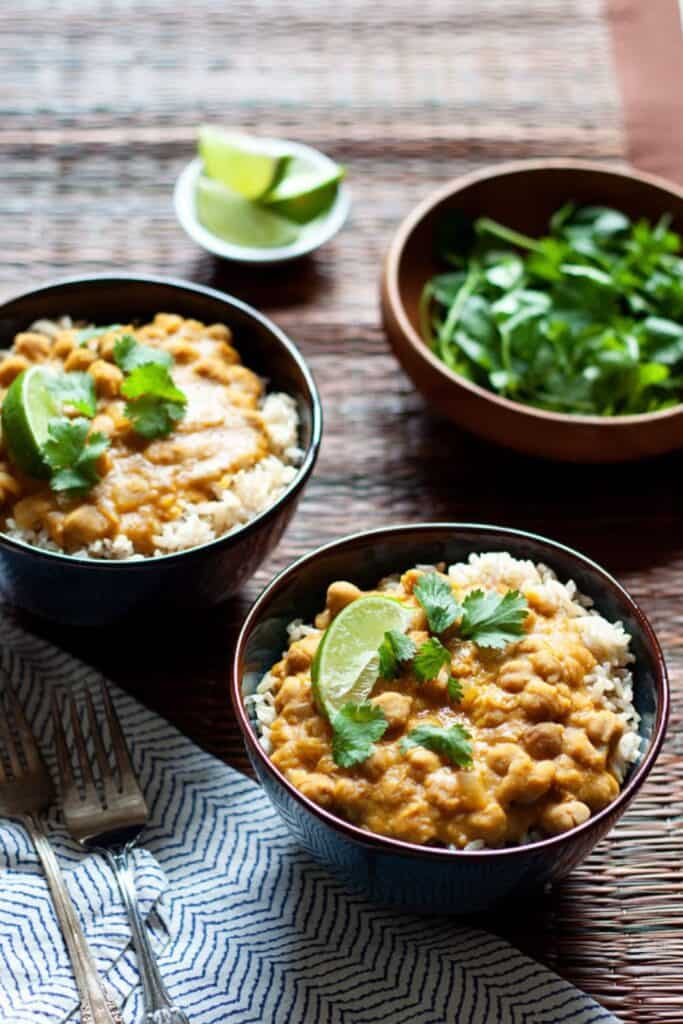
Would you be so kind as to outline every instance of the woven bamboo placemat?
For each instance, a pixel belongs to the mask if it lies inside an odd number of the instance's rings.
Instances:
[[[219,286],[261,307],[290,332],[313,368],[325,406],[325,435],[319,465],[282,545],[238,599],[155,640],[148,623],[124,638],[111,631],[81,632],[30,624],[107,672],[208,749],[246,770],[241,744],[226,702],[226,673],[232,639],[249,602],[276,570],[315,545],[360,527],[429,519],[489,521],[536,530],[578,547],[616,573],[650,614],[667,654],[674,691],[673,714],[666,746],[645,788],[616,830],[566,882],[516,915],[497,916],[484,923],[598,998],[629,1024],[673,1023],[683,1020],[683,912],[681,908],[683,769],[683,543],[680,525],[681,455],[630,468],[583,468],[542,465],[476,441],[431,414],[398,368],[379,328],[377,281],[381,258],[397,221],[430,189],[462,171],[512,157],[566,154],[620,162],[627,150],[607,22],[600,0],[392,0],[384,3],[244,0],[229,4],[203,0],[118,0],[80,4],[66,0],[11,0],[0,8],[0,187],[3,244],[0,248],[0,296],[58,276],[115,267],[167,273]],[[348,166],[354,201],[351,222],[339,237],[310,260],[280,270],[242,270],[218,263],[196,249],[175,225],[170,201],[173,179],[192,152],[195,126],[202,118],[292,137],[318,145]]]

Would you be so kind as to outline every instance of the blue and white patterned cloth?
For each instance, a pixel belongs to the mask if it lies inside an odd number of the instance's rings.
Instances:
[[[592,1024],[617,1020],[590,998],[491,934],[460,927],[446,918],[413,916],[369,904],[352,894],[297,848],[258,785],[201,751],[163,720],[115,689],[113,695],[152,814],[137,861],[137,881],[169,988],[193,1024],[517,1024]],[[76,992],[60,934],[34,853],[21,826],[0,819],[0,1021],[4,1024],[50,1024],[78,1020]],[[108,870],[98,855],[85,855],[66,836],[55,809],[48,815],[51,834],[95,957],[124,1010],[125,1022],[136,1022],[142,1007],[125,915]],[[48,694],[55,683],[78,689],[98,683],[98,675],[69,656],[17,628],[10,619],[0,619],[1,663],[13,680],[53,771],[52,732]]]

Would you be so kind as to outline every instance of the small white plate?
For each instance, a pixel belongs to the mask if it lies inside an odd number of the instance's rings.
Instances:
[[[198,220],[196,210],[196,187],[202,168],[202,160],[198,156],[186,166],[177,179],[174,191],[174,205],[177,218],[184,231],[202,248],[224,259],[246,263],[263,264],[283,262],[299,257],[316,249],[335,235],[346,221],[350,207],[350,191],[345,183],[341,182],[335,200],[327,213],[302,226],[300,234],[296,241],[287,246],[275,247],[250,247],[237,245],[223,240],[208,231]],[[323,169],[333,170],[336,166],[332,160],[321,152],[303,144],[276,140],[267,140],[280,143],[293,155],[306,159]]]

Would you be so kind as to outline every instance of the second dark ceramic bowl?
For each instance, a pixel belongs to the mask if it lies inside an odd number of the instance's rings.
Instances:
[[[668,713],[669,694],[667,675],[661,650],[648,620],[629,595],[605,570],[575,551],[539,536],[494,526],[449,523],[397,526],[358,534],[325,546],[297,561],[274,579],[254,604],[241,631],[234,658],[231,685],[232,700],[252,764],[269,797],[300,844],[316,858],[373,899],[422,910],[463,914],[491,909],[505,899],[546,882],[561,879],[583,859],[619,819],[650,771],[662,744]],[[616,799],[606,808],[567,833],[524,846],[499,850],[463,851],[424,847],[377,835],[351,825],[306,798],[275,767],[259,743],[252,718],[243,699],[254,691],[264,673],[278,661],[287,645],[286,625],[295,617],[309,622],[324,605],[326,588],[334,580],[345,579],[369,589],[382,577],[420,563],[455,562],[481,551],[507,551],[516,557],[543,562],[554,570],[562,582],[573,578],[580,590],[594,600],[596,609],[611,621],[620,620],[633,639],[635,704],[641,716],[642,754]]]
[[[216,604],[238,589],[253,573],[278,542],[293,513],[317,458],[322,428],[321,406],[315,382],[298,350],[276,325],[247,304],[218,291],[186,282],[148,276],[113,274],[63,280],[20,295],[0,306],[0,348],[8,344],[16,333],[40,318],[54,319],[64,315],[101,324],[149,318],[158,312],[173,312],[208,323],[224,322],[234,331],[236,344],[247,366],[268,379],[269,390],[281,390],[296,399],[300,420],[300,444],[306,455],[293,482],[275,503],[238,530],[195,548],[155,558],[135,561],[97,561],[38,549],[0,534],[0,592],[10,602],[34,614],[73,625],[104,625],[149,608],[200,608]]]

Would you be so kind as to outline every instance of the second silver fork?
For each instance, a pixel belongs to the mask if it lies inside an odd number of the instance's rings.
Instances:
[[[174,1003],[165,987],[139,906],[130,855],[148,819],[148,808],[134,772],[120,724],[104,684],[100,689],[116,766],[116,775],[110,764],[90,693],[85,690],[85,702],[102,792],[100,797],[85,741],[77,708],[71,695],[67,700],[80,771],[80,786],[75,778],[57,696],[53,692],[53,714],[64,819],[70,835],[87,849],[101,851],[114,872],[128,916],[143,989],[145,1024],[189,1024],[188,1018]]]

